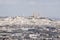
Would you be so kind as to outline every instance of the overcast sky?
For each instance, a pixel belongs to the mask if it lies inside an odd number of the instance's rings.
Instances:
[[[41,15],[39,16],[52,17],[60,18],[60,0],[0,0],[0,16],[28,16],[32,15],[33,12],[38,13]]]

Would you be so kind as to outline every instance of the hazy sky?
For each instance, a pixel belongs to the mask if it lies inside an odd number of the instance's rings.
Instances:
[[[51,17],[55,17],[58,18],[56,17],[60,18],[60,0],[0,0],[0,16],[28,16],[32,15],[33,12],[40,13],[41,16]]]

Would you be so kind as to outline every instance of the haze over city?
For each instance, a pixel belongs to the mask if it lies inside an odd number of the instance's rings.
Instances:
[[[56,18],[60,18],[60,0],[0,0],[0,16],[31,16],[33,12],[39,13],[41,15],[39,16],[51,17]]]
[[[60,19],[60,0],[0,0],[0,40],[60,40],[60,20],[57,19]]]

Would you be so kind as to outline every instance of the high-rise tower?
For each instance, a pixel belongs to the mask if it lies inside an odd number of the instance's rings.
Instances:
[[[40,17],[39,13],[33,12],[33,15],[31,15],[35,18],[36,18]]]

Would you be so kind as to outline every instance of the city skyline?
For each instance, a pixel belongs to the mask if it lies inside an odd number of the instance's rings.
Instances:
[[[31,16],[33,12],[39,13],[41,17],[42,16],[49,17],[54,17],[52,18],[56,17],[54,18],[60,18],[60,0],[0,0],[0,16]]]

